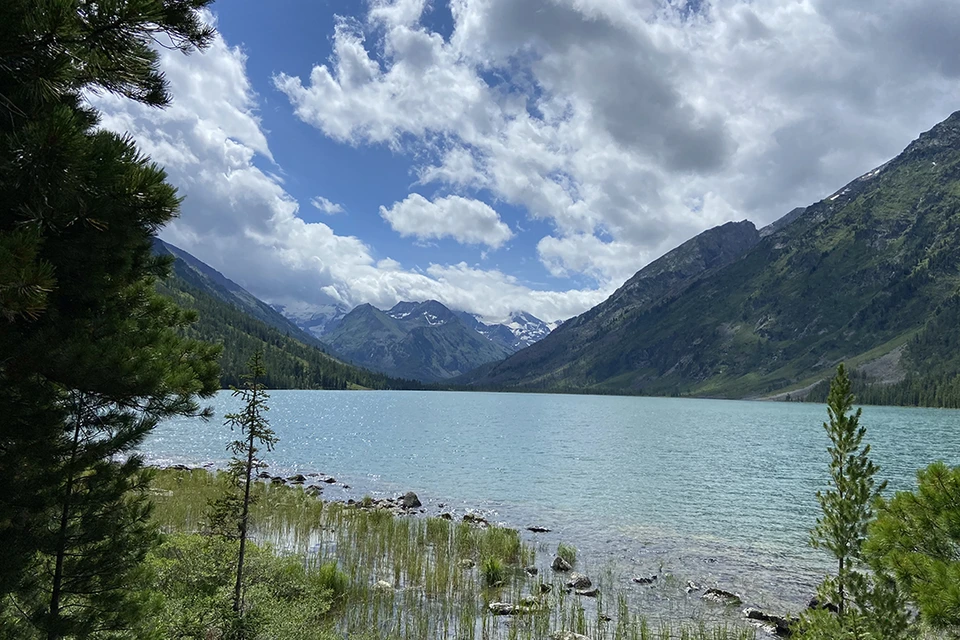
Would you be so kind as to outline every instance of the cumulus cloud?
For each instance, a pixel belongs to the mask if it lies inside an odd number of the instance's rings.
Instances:
[[[495,249],[500,247],[514,235],[493,208],[481,201],[457,196],[442,197],[431,201],[416,193],[412,193],[403,201],[394,203],[390,208],[380,206],[380,214],[401,236],[413,236],[422,239],[451,237],[461,243],[470,244],[483,244]]]
[[[246,53],[217,36],[208,51],[190,57],[162,49],[162,67],[171,85],[174,103],[165,110],[152,109],[110,94],[88,97],[103,112],[102,127],[131,134],[142,150],[166,168],[171,181],[185,197],[180,218],[163,230],[161,236],[219,269],[268,302],[286,305],[301,312],[335,306],[349,307],[366,302],[386,308],[401,300],[435,299],[491,319],[502,319],[514,310],[525,309],[546,320],[568,318],[603,300],[603,290],[536,291],[500,271],[479,269],[462,263],[455,265],[430,264],[424,271],[409,269],[390,257],[374,258],[375,250],[359,237],[338,235],[330,225],[299,218],[299,204],[285,189],[277,173],[257,168],[256,158],[274,159],[257,115],[258,99],[246,74]],[[426,202],[451,237],[500,247],[513,234],[487,204],[453,196]],[[409,198],[391,208],[414,235],[418,219],[414,201]],[[331,214],[342,206],[318,195],[310,204]]]
[[[304,78],[281,72],[273,79],[300,118],[333,139],[352,145],[384,144],[415,161],[419,183],[462,193],[479,190],[553,224],[556,230],[538,241],[538,257],[553,274],[586,273],[605,283],[624,276],[708,226],[745,218],[766,224],[796,206],[810,204],[898,152],[920,132],[948,115],[960,102],[960,38],[960,6],[951,0],[834,2],[830,0],[766,3],[732,0],[704,3],[604,0],[450,0],[454,31],[447,38],[425,26],[421,19],[428,5],[418,0],[376,0],[364,19],[340,21],[333,34],[333,55]]]
[[[322,212],[328,214],[334,214],[341,213],[345,210],[342,205],[333,202],[322,196],[316,196],[310,200],[311,205]]]

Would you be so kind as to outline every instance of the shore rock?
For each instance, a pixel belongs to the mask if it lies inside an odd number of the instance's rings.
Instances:
[[[569,580],[566,582],[566,586],[576,589],[587,589],[592,586],[592,582],[590,578],[584,574],[576,572],[573,572],[570,576]]]
[[[704,600],[725,605],[738,605],[742,604],[742,599],[737,594],[716,588],[710,588],[705,591],[701,598]]]
[[[440,518],[446,520],[451,521],[453,518],[452,514],[445,512],[439,515]]]
[[[561,572],[566,572],[571,570],[572,566],[565,560],[559,556],[556,556],[552,562],[551,567],[554,571]]]
[[[653,574],[652,576],[637,576],[632,579],[633,582],[642,585],[648,585],[652,584],[657,580],[658,576]]]
[[[463,517],[463,522],[484,526],[489,525],[488,521],[480,515],[468,512]]]
[[[288,481],[295,484],[302,484],[306,481],[306,477],[302,474],[297,474],[287,478]]]
[[[812,610],[817,609],[822,609],[827,610],[833,613],[838,613],[838,609],[836,605],[832,603],[822,603],[817,596],[813,596],[808,603],[807,608]]]
[[[769,614],[755,608],[749,607],[743,610],[743,616],[749,620],[760,622],[769,631],[779,637],[790,637],[792,634],[791,627],[797,620]]]
[[[548,583],[544,583],[540,582],[538,587],[539,593],[544,594],[550,593],[552,590],[552,585]]]
[[[402,496],[401,501],[402,506],[406,509],[411,509],[418,508],[422,506],[421,502],[418,497],[417,494],[411,491]]]

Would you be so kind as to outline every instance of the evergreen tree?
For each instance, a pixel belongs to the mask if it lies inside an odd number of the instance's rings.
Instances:
[[[960,523],[960,468],[949,468],[941,461],[917,472],[918,486],[914,492],[899,492],[888,502],[881,503],[876,520],[871,526],[864,552],[880,570],[889,572],[917,606],[922,619],[933,627],[947,631],[954,637],[960,636]]]
[[[170,101],[153,46],[155,42],[187,52],[205,46],[213,35],[196,12],[211,0],[6,0],[0,6],[0,261],[0,473],[7,483],[0,495],[0,634],[4,637],[86,637],[98,632],[126,630],[136,615],[137,595],[129,586],[150,540],[141,461],[131,454],[157,421],[172,415],[201,415],[197,396],[208,396],[218,388],[214,347],[182,337],[183,328],[195,319],[155,293],[154,284],[170,267],[152,254],[152,235],[178,212],[179,200],[160,169],[139,154],[130,139],[97,129],[97,114],[82,103],[82,92],[110,91],[159,108]]]
[[[259,457],[261,445],[271,452],[278,440],[265,415],[269,408],[267,404],[269,397],[262,381],[266,375],[261,352],[256,352],[249,362],[243,386],[239,388],[233,387],[233,395],[243,400],[245,406],[241,412],[225,415],[225,423],[233,430],[238,428],[241,437],[229,444],[228,449],[233,455],[228,468],[232,483],[230,491],[214,504],[214,519],[218,529],[229,537],[235,537],[239,542],[236,567],[233,600],[233,611],[242,617],[243,573],[248,532],[250,507],[253,502],[251,490],[255,472],[269,466]]]
[[[854,398],[850,391],[850,381],[841,363],[831,386],[828,402],[829,422],[822,424],[832,444],[827,448],[830,456],[830,481],[828,490],[816,492],[822,513],[811,533],[811,545],[828,551],[837,562],[837,575],[826,577],[818,590],[818,599],[824,608],[806,613],[800,623],[800,637],[806,639],[848,638],[853,639],[882,638],[894,640],[906,634],[907,618],[900,595],[892,581],[883,573],[871,574],[863,556],[863,546],[869,525],[873,518],[873,506],[887,483],[874,480],[878,469],[869,457],[870,445],[863,443],[867,428],[860,426],[861,408],[851,414]]]

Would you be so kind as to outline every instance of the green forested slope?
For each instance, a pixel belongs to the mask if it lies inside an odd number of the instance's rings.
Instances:
[[[232,304],[220,285],[178,258],[174,261],[172,276],[156,286],[161,293],[174,299],[180,306],[197,311],[200,319],[188,329],[191,336],[224,345],[221,360],[221,383],[224,387],[240,384],[240,375],[246,371],[247,360],[258,350],[262,350],[267,371],[266,385],[270,388],[324,389],[370,388],[374,389],[419,388],[418,383],[393,379],[346,364],[325,353],[315,345],[307,344],[299,339],[300,331],[294,327],[287,333],[250,315],[240,303]]]
[[[934,370],[941,381],[957,373],[956,323],[936,316],[953,313],[960,276],[960,116],[958,112],[914,142],[897,158],[810,207],[762,239],[739,258],[697,279],[685,288],[639,308],[607,309],[605,326],[593,320],[590,312],[566,324],[580,329],[579,342],[557,350],[564,328],[494,367],[474,382],[487,387],[533,388],[570,388],[653,394],[677,393],[729,397],[761,395],[829,376],[837,363],[874,351],[872,358],[905,343],[898,375],[914,379]],[[571,355],[544,359],[531,357],[550,349]],[[613,342],[606,337],[614,330],[619,338]]]

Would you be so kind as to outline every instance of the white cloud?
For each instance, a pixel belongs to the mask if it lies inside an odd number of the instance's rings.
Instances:
[[[174,103],[165,110],[152,109],[109,94],[88,98],[103,112],[102,127],[131,134],[144,152],[166,167],[171,181],[185,197],[181,217],[163,230],[162,236],[218,269],[266,301],[286,305],[307,316],[313,310],[365,303],[387,308],[402,300],[437,299],[456,308],[491,317],[502,317],[521,308],[549,321],[578,314],[602,298],[599,291],[540,292],[502,273],[455,265],[430,265],[425,272],[411,271],[390,257],[374,258],[374,250],[358,237],[338,235],[329,224],[303,221],[298,215],[300,204],[286,191],[278,174],[260,169],[253,163],[257,156],[273,160],[256,112],[257,98],[246,76],[246,54],[217,37],[208,51],[190,56],[162,50],[162,68],[171,85]],[[451,235],[466,242],[484,242],[498,247],[513,234],[485,203],[450,196],[430,203]],[[393,208],[407,224],[417,224],[407,199]],[[341,206],[319,196],[310,203],[331,213]],[[229,86],[217,80],[231,78]]]
[[[481,201],[455,196],[442,197],[431,201],[416,193],[412,193],[403,201],[394,203],[390,208],[380,206],[380,215],[402,236],[413,236],[422,239],[451,237],[463,244],[483,244],[493,248],[499,248],[514,235],[493,208]]]
[[[309,200],[312,206],[324,213],[331,214],[335,214],[344,212],[344,209],[342,205],[333,202],[322,196],[317,196]]]
[[[899,152],[917,134],[948,115],[960,102],[960,5],[952,0],[926,0],[922,2],[803,0],[787,3],[758,3],[745,0],[688,3],[626,2],[619,0],[450,0],[455,29],[448,39],[422,25],[423,1],[376,1],[365,20],[338,25],[330,64],[315,66],[307,80],[281,73],[274,78],[300,118],[334,139],[353,145],[385,144],[414,160],[420,185],[436,185],[464,195],[485,189],[491,198],[524,208],[530,217],[551,221],[556,231],[540,240],[538,255],[550,272],[594,274],[603,284],[619,278],[709,226],[747,217],[763,225],[799,205],[808,205]]]

